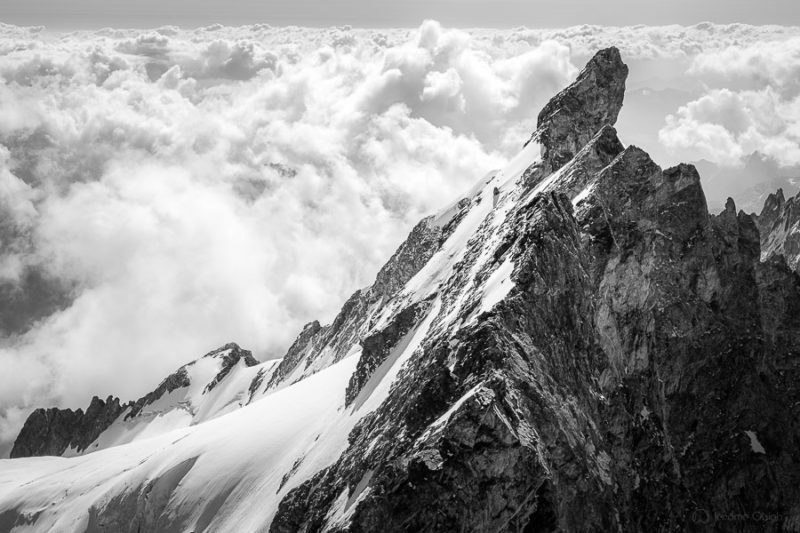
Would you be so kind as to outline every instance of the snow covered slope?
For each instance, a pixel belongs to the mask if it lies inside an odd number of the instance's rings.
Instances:
[[[75,457],[32,457],[0,461],[0,531],[72,532],[517,531],[682,530],[697,505],[718,515],[730,501],[740,510],[786,515],[800,500],[800,472],[774,476],[799,453],[792,405],[800,405],[800,325],[793,310],[800,309],[799,280],[782,265],[758,263],[758,234],[750,216],[727,212],[710,218],[695,168],[684,165],[663,171],[639,148],[622,146],[613,127],[621,107],[627,70],[615,48],[599,51],[571,85],[552,99],[539,115],[537,129],[517,157],[499,170],[481,178],[466,196],[418,224],[369,287],[354,293],[331,325],[308,324],[279,364],[234,364],[223,378],[222,353],[184,368],[157,396],[132,406],[101,434],[92,452]],[[761,443],[756,459],[752,440]]]
[[[284,484],[294,475],[301,478],[330,463],[347,444],[347,434],[353,423],[350,415],[341,411],[341,397],[355,361],[349,358],[302,382],[243,408],[198,425],[185,427],[74,458],[46,457],[6,460],[0,468],[0,501],[5,513],[0,513],[0,530],[69,532],[76,531],[137,531],[137,520],[151,519],[144,531],[257,531],[268,523]]]
[[[259,363],[248,354],[241,355],[236,352],[241,350],[235,345],[227,345],[184,366],[164,381],[156,391],[125,408],[118,418],[81,453],[87,453],[168,432],[175,429],[195,425],[228,413],[249,403],[257,391],[251,387],[257,375],[271,372],[277,364],[277,360]],[[70,448],[64,456],[73,455],[77,450]],[[163,386],[169,383],[181,385],[175,388]]]
[[[269,377],[277,365],[277,360],[260,363],[248,352],[232,342],[183,366],[162,381],[157,388],[138,400],[121,405],[117,398],[109,398],[104,401],[95,397],[85,413],[80,409],[74,412],[68,409],[39,409],[30,416],[16,441],[10,457],[21,457],[37,455],[58,455],[71,456],[88,453],[206,421],[236,409],[263,395],[265,391],[260,386],[265,377]]]

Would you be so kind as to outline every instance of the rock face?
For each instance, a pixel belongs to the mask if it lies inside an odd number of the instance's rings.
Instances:
[[[363,418],[350,435],[349,447],[337,462],[290,492],[281,503],[270,531],[672,531],[726,527],[725,518],[734,512],[749,517],[744,530],[796,528],[800,509],[800,468],[793,466],[800,458],[800,281],[782,262],[760,263],[759,233],[754,220],[731,205],[719,216],[709,216],[697,171],[690,164],[662,170],[641,149],[621,146],[612,127],[620,108],[626,70],[615,49],[601,51],[570,86],[544,108],[534,138],[543,144],[543,162],[531,167],[506,219],[507,231],[494,252],[487,276],[504,260],[513,261],[513,288],[496,306],[475,316],[473,308],[442,305],[426,337],[380,409]],[[452,280],[471,268],[469,259],[493,243],[477,234]],[[436,328],[457,312],[456,328]],[[756,523],[757,516],[781,517],[769,523]]]
[[[778,256],[782,256],[790,268],[800,272],[800,193],[786,200],[782,189],[778,189],[776,193],[769,195],[760,214],[756,219],[760,234],[762,259],[766,260]]]
[[[85,413],[80,409],[76,410],[52,408],[46,409],[38,409],[29,416],[13,446],[10,456],[12,458],[49,455],[61,455],[70,447],[80,451],[84,450],[116,419],[126,406],[121,406],[119,399],[109,396],[104,402],[95,395]]]
[[[555,171],[575,156],[578,152],[602,126],[614,124],[622,107],[628,68],[622,61],[619,52],[616,48],[608,48],[596,54],[581,72],[575,82],[551,99],[538,115],[537,128],[531,139],[542,143],[543,153],[543,160],[550,172]]]
[[[710,215],[697,171],[691,164],[662,169],[641,149],[621,144],[613,127],[621,106],[627,69],[615,48],[598,52],[571,86],[557,95],[540,114],[538,128],[518,159],[480,182],[475,190],[438,215],[421,221],[369,288],[355,292],[331,325],[308,324],[272,375],[261,371],[246,382],[250,398],[266,384],[264,399],[221,424],[213,424],[118,453],[126,462],[110,483],[106,474],[85,493],[105,495],[52,506],[37,474],[24,489],[45,496],[27,501],[4,496],[0,469],[0,509],[15,523],[57,524],[63,516],[83,518],[94,530],[145,531],[399,532],[700,531],[800,531],[800,278],[779,256],[763,249],[764,228],[785,228],[765,241],[787,250],[787,202],[777,195],[758,219],[737,210],[731,200],[720,215]],[[76,492],[73,478],[104,466],[87,458],[55,490]],[[264,425],[246,415],[272,416],[274,405],[305,413],[301,425],[284,412]],[[223,427],[250,430],[224,438],[215,450],[203,447]]]

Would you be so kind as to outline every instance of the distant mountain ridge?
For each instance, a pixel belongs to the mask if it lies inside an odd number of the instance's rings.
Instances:
[[[251,401],[252,397],[244,394],[254,378],[247,379],[224,398],[211,392],[220,387],[231,374],[241,373],[247,376],[275,367],[276,361],[261,363],[254,358],[250,351],[244,350],[234,343],[229,343],[181,367],[162,381],[157,388],[138,400],[121,404],[119,398],[109,396],[106,401],[94,396],[86,411],[54,408],[36,410],[27,418],[10,454],[11,458],[51,455],[76,455],[96,451],[109,446],[122,444],[142,435],[152,436],[182,426],[200,422],[217,415],[235,401],[239,407]]]
[[[794,270],[800,272],[800,193],[785,200],[783,188],[774,193],[769,195],[760,213],[756,219],[760,234],[762,260],[768,260],[780,257]]]
[[[768,196],[779,188],[784,189],[790,196],[800,192],[800,166],[781,167],[772,159],[757,151],[748,156],[741,167],[728,167],[720,166],[706,160],[697,161],[693,163],[701,176],[710,211],[717,212],[723,209],[727,198],[732,197],[740,209],[748,213],[759,213]]]

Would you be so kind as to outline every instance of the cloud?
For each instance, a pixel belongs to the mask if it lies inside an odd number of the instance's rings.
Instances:
[[[737,42],[726,47],[702,51],[693,58],[687,71],[688,75],[702,80],[706,87],[703,95],[680,107],[677,112],[668,116],[659,134],[660,141],[676,153],[688,154],[697,159],[704,158],[724,166],[740,166],[750,154],[757,151],[767,156],[783,167],[800,164],[800,36],[786,36],[780,39],[770,36],[760,41]]]
[[[428,20],[416,29],[276,28],[265,25],[187,29],[164,27],[148,31],[111,29],[55,35],[34,29],[0,26],[0,241],[0,289],[29,295],[12,309],[28,315],[0,343],[0,393],[0,441],[13,435],[30,408],[42,405],[84,406],[93,394],[135,398],[153,388],[166,373],[218,345],[234,339],[263,358],[280,356],[304,323],[313,319],[330,320],[352,291],[368,283],[418,219],[436,210],[515,153],[534,128],[537,113],[546,100],[573,79],[585,58],[601,46],[620,45],[632,69],[632,85],[689,87],[692,92],[661,133],[679,156],[701,147],[719,158],[738,156],[757,145],[776,157],[792,152],[779,144],[796,138],[797,116],[783,89],[759,87],[727,93],[705,87],[713,74],[699,63],[687,74],[694,58],[765,39],[789,39],[792,29],[730,26],[603,28],[585,26],[563,30],[452,30]],[[628,131],[659,131],[664,117],[648,122],[635,118]],[[36,295],[49,291],[57,295],[49,300]]]
[[[159,32],[146,32],[140,34],[134,38],[125,40],[119,43],[116,47],[117,50],[128,54],[138,55],[155,58],[167,56],[170,49],[170,38]]]
[[[800,37],[793,37],[782,40],[770,40],[730,46],[721,50],[709,51],[698,54],[693,60],[689,72],[693,75],[702,76],[712,86],[745,89],[758,89],[769,86],[786,98],[790,98],[800,94]]]
[[[690,153],[697,159],[704,158],[723,166],[740,166],[747,155],[757,152],[767,155],[782,166],[800,165],[800,97],[784,100],[771,86],[760,90],[748,90],[735,92],[728,89],[716,89],[680,108],[676,114],[667,116],[665,127],[660,131],[659,139],[669,148]]]

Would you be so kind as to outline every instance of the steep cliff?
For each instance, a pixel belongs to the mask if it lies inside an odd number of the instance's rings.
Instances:
[[[766,260],[778,256],[782,256],[790,268],[800,272],[800,194],[785,200],[783,189],[778,189],[776,193],[769,195],[759,216],[755,217],[760,233],[762,259]]]
[[[36,410],[27,419],[18,437],[10,454],[10,458],[50,455],[62,455],[69,447],[82,452],[115,420],[126,407],[120,405],[119,399],[110,396],[104,401],[95,396],[84,414],[81,408],[76,410],[53,408]]]

